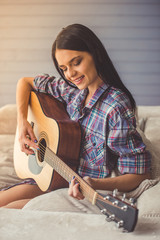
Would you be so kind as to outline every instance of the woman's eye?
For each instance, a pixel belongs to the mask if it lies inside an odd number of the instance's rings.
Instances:
[[[67,68],[63,69],[61,68],[62,73],[63,72],[67,71]]]
[[[74,66],[78,66],[81,62],[81,59],[79,60],[74,63]]]

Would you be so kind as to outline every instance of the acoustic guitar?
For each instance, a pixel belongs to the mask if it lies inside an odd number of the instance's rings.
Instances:
[[[133,231],[136,225],[138,216],[138,210],[134,205],[119,198],[113,194],[108,194],[104,196],[96,191],[83,180],[76,172],[79,162],[79,157],[81,141],[81,129],[79,123],[70,119],[65,109],[64,104],[51,96],[43,93],[31,92],[30,100],[28,108],[28,120],[31,124],[36,137],[38,141],[39,150],[34,150],[34,155],[26,155],[25,153],[21,152],[18,139],[18,128],[16,133],[14,149],[14,162],[15,170],[18,176],[23,179],[31,178],[34,179],[42,191],[53,190],[68,187],[68,182],[72,180],[74,175],[80,184],[80,190],[85,197],[94,205],[98,206],[102,213],[106,215],[106,221],[115,221],[118,227],[122,227],[126,231],[130,232]]]

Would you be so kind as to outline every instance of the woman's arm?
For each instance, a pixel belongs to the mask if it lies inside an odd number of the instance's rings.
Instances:
[[[18,118],[18,122],[22,119],[26,119],[27,117],[28,104],[30,95],[30,92],[34,89],[33,84],[33,82],[34,78],[29,77],[27,78],[21,78],[18,82],[17,87],[16,98],[17,104]]]
[[[96,179],[92,178],[87,180],[90,181],[94,189],[98,189],[103,190],[113,191],[114,189],[118,189],[118,191],[123,192],[128,192],[133,190],[138,187],[143,180],[150,178],[150,174],[149,173],[145,174],[126,174],[119,176],[111,178]]]
[[[133,190],[138,187],[143,180],[151,178],[150,177],[150,173],[145,173],[147,174],[126,174],[119,176],[111,178],[103,178],[99,179],[87,177],[84,177],[84,180],[93,188],[97,190],[104,190],[113,191],[114,189],[118,189],[118,191],[123,192],[128,192]],[[70,196],[71,196],[80,200],[85,198],[79,190],[80,186],[79,187],[79,183],[76,182],[76,179],[73,179],[71,182],[68,192]]]
[[[24,77],[26,78],[22,78],[18,81],[17,88],[16,96],[17,106],[17,116],[19,135],[19,139],[21,150],[27,154],[32,154],[33,152],[33,150],[28,148],[27,146],[35,148],[37,148],[37,146],[35,142],[36,140],[36,138],[34,134],[31,126],[28,122],[27,119],[28,105],[29,101],[30,93],[34,88],[34,86],[33,82],[34,78],[30,77]],[[29,138],[27,137],[28,135],[29,137]]]

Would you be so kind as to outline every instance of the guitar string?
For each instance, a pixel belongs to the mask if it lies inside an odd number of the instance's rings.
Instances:
[[[92,199],[93,201],[93,197],[95,193],[95,190],[90,186],[88,185],[87,187],[87,183],[78,175],[66,164],[60,159],[62,162],[62,164],[59,160],[59,156],[58,158],[56,154],[52,152],[54,154],[54,158],[57,158],[57,160],[54,164],[56,168],[60,167],[62,170],[64,175],[66,176],[66,168],[68,168],[69,175],[68,173],[67,177],[71,175],[70,181],[71,179],[74,175],[77,175],[77,177],[76,177],[80,183],[80,185],[83,191],[84,190],[89,190],[89,192],[88,196],[91,202]],[[46,147],[43,146],[43,144],[39,143],[41,149],[39,150],[40,156],[44,158],[45,152],[46,151]],[[47,157],[51,157],[49,158],[53,159],[53,155],[51,154],[47,154]],[[100,199],[102,200],[101,197]]]
[[[55,157],[57,161],[54,162],[54,164],[56,168],[60,167],[62,169],[63,173],[68,180],[67,176],[68,177],[70,177],[71,174],[71,178],[75,175],[77,176],[79,183],[80,181],[80,185],[82,188],[82,190],[90,190],[90,195],[93,195],[88,197],[93,197],[90,200],[93,198],[95,191],[91,186],[87,185],[87,183],[76,173],[65,163],[52,151],[53,154],[54,154],[54,159]],[[39,142],[40,150],[38,150],[38,153],[40,153],[40,156],[44,158],[47,147],[44,147],[44,145],[40,143]],[[100,197],[98,193],[96,199],[100,200],[105,203],[106,203],[106,201],[110,203],[110,202],[105,199],[101,196]],[[52,154],[47,154],[47,158],[48,156],[52,161],[53,157],[53,156]],[[68,169],[69,174],[67,175],[66,176],[67,170],[66,172],[67,167]],[[60,162],[61,160],[62,162],[62,163]],[[92,193],[91,191],[92,189]]]
[[[69,176],[71,178],[68,180],[71,180],[74,175],[76,175],[79,182],[81,182],[81,184],[80,184],[82,188],[82,190],[87,190],[85,189],[89,190],[90,194],[89,192],[88,196],[90,200],[90,202],[93,198],[95,190],[90,187],[91,186],[86,186],[87,183],[85,182],[86,183],[82,182],[85,181],[76,173],[65,163],[60,159],[59,158],[53,151],[52,153],[53,154],[48,154],[45,156],[48,157],[52,160],[53,159],[53,155],[51,155],[54,154],[54,158],[57,158],[57,161],[54,162],[54,166],[57,168],[61,168],[59,170],[61,169],[61,173],[62,171],[65,178],[66,176],[67,180]],[[44,144],[39,143],[40,147],[40,151],[39,149],[38,152],[42,158],[44,158],[46,149],[47,148],[42,145]],[[66,175],[67,171],[66,172],[67,167],[68,169],[69,174]],[[60,162],[61,160],[62,162],[62,163]],[[58,172],[58,169],[57,170]]]

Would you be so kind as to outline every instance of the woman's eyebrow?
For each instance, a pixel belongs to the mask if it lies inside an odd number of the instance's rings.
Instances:
[[[76,59],[80,57],[81,56],[77,56],[73,58],[69,61],[69,65],[71,63]],[[65,65],[59,65],[60,68],[64,66]]]

